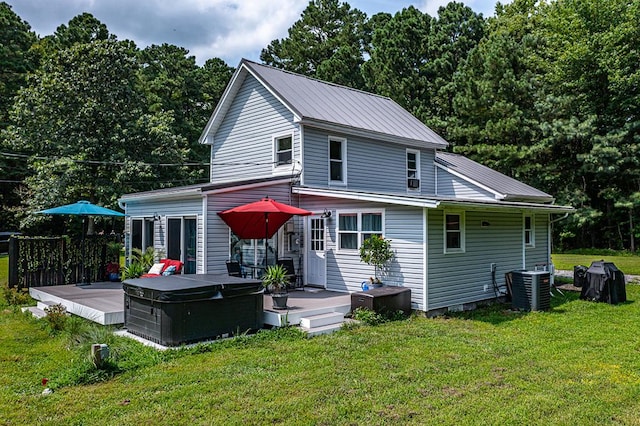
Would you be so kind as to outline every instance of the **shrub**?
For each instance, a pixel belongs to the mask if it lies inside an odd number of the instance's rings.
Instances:
[[[352,313],[352,318],[366,324],[374,326],[388,322],[400,320],[405,318],[404,313],[400,310],[396,311],[376,312],[369,309],[363,308],[358,308]]]
[[[31,303],[31,298],[27,288],[18,289],[4,285],[2,287],[2,293],[3,297],[8,305],[15,306],[19,306]]]
[[[59,332],[64,330],[66,323],[69,318],[67,314],[66,307],[60,304],[56,304],[45,308],[46,315],[45,320],[51,331],[55,332]]]

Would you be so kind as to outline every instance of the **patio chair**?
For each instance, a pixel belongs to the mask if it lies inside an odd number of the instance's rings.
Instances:
[[[296,275],[293,259],[291,258],[280,258],[277,260],[277,264],[282,265],[286,269],[289,280],[289,288],[297,288],[299,279],[298,275]]]
[[[236,261],[226,261],[226,265],[228,273],[229,276],[238,277],[243,277],[242,269],[240,263]]]

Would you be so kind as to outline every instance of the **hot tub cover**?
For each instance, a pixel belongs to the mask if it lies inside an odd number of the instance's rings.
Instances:
[[[126,294],[148,299],[166,302],[194,300],[217,299],[246,295],[263,291],[261,280],[256,280],[233,277],[223,274],[189,274],[187,275],[175,275],[152,278],[146,278],[128,279],[123,282],[123,288]]]

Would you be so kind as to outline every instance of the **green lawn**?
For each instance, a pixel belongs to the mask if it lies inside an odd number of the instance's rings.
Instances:
[[[620,270],[629,275],[640,275],[640,256],[634,255],[619,255],[597,254],[593,255],[577,254],[552,254],[552,260],[557,270],[573,270],[574,265],[581,265],[590,266],[591,262],[594,261],[605,260],[614,263]]]
[[[5,286],[8,280],[8,255],[4,254],[0,256],[0,286]]]
[[[551,312],[512,313],[500,306],[433,320],[419,317],[374,327],[365,326],[307,340],[275,332],[201,347],[196,350],[147,355],[150,361],[102,383],[59,387],[48,397],[41,396],[41,378],[48,377],[54,386],[74,371],[79,356],[68,350],[65,336],[51,337],[38,323],[7,307],[0,314],[0,402],[1,424],[294,424],[350,425],[355,424],[640,424],[640,341],[638,337],[640,286],[628,285],[628,302],[617,306],[581,301],[574,292],[563,298],[554,297]]]

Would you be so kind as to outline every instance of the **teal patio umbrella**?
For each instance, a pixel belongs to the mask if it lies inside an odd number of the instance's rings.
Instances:
[[[85,261],[85,234],[84,230],[85,226],[85,220],[87,216],[101,216],[122,217],[126,216],[123,213],[103,207],[91,203],[88,201],[82,200],[75,203],[38,211],[37,214],[60,215],[73,215],[82,217],[82,229],[81,242],[82,260],[82,282],[78,285],[86,285],[90,283],[86,276]]]

